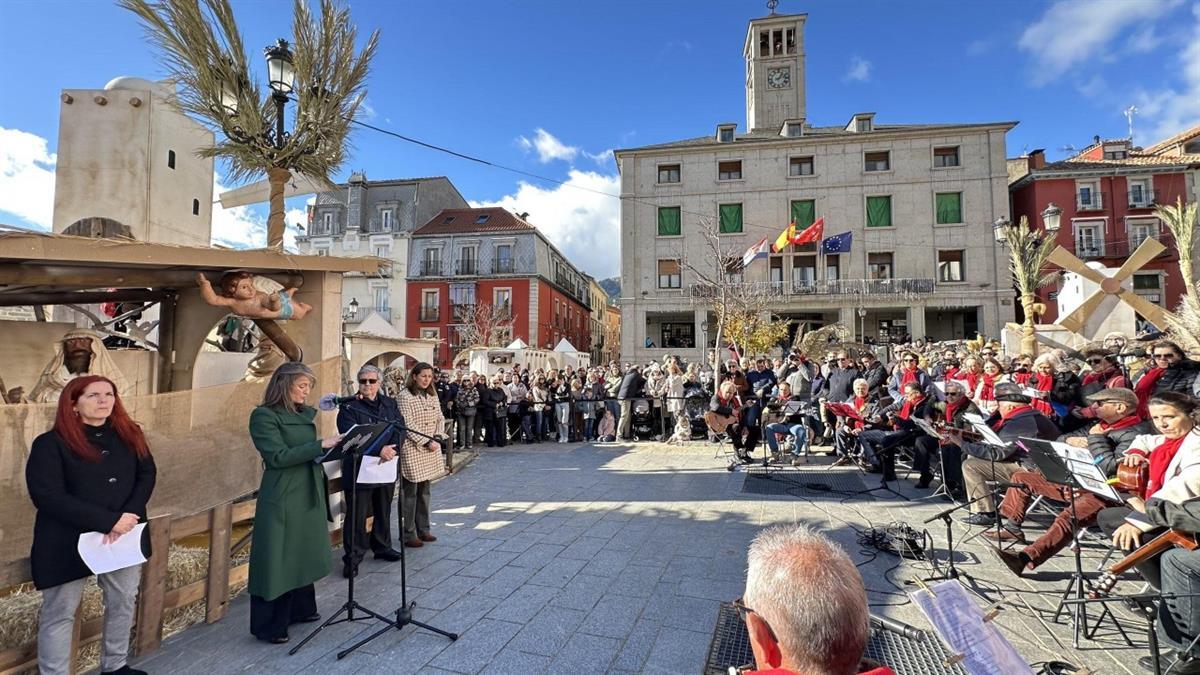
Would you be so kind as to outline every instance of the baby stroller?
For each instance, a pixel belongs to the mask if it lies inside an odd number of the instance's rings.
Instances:
[[[650,440],[656,438],[660,433],[657,427],[657,422],[653,413],[653,407],[649,399],[642,398],[631,400],[631,431],[636,440]]]
[[[703,415],[709,410],[710,397],[706,390],[698,383],[694,383],[684,388],[684,414],[691,424],[692,439],[705,438],[708,432],[708,428]]]

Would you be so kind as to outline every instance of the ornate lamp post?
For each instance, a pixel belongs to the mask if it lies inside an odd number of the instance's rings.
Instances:
[[[993,226],[994,236],[997,243],[1008,247],[1010,258],[1010,269],[1019,294],[1024,316],[1022,330],[1021,353],[1037,355],[1035,316],[1045,312],[1044,304],[1037,302],[1037,289],[1046,284],[1049,280],[1043,273],[1049,253],[1056,247],[1055,236],[1060,226],[1061,208],[1051,201],[1042,213],[1044,234],[1030,227],[1024,215],[1016,226],[1005,216],[998,217]]]

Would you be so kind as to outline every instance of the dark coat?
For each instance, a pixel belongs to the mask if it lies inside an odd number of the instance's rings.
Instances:
[[[645,378],[636,370],[631,368],[624,376],[618,390],[618,399],[622,400],[642,397],[645,384]]]
[[[868,387],[868,396],[872,398],[880,398],[888,395],[886,386],[888,379],[886,370],[883,364],[876,360],[872,366],[859,376],[867,381]]]
[[[1172,364],[1155,383],[1154,395],[1168,391],[1173,391],[1185,394],[1190,396],[1194,394],[1195,381],[1200,373],[1200,362],[1189,360],[1184,360]]]
[[[306,406],[294,413],[281,408],[258,406],[251,412],[248,431],[265,464],[258,497],[250,555],[249,592],[266,600],[273,600],[286,592],[315,582],[330,573],[331,547],[327,524],[326,476],[320,465],[314,462],[324,453],[313,422],[317,410]]]
[[[123,513],[134,513],[144,522],[146,518],[146,506],[156,483],[156,468],[152,456],[140,461],[109,425],[85,428],[89,442],[101,451],[100,461],[92,462],[77,456],[53,430],[42,434],[34,440],[26,466],[27,488],[36,510],[31,557],[32,576],[36,589],[44,589],[92,575],[77,552],[79,536],[87,532],[109,533]],[[143,553],[150,553],[143,543]]]
[[[1119,366],[1113,366],[1097,378],[1086,384],[1082,383],[1091,373],[1086,373],[1080,385],[1078,406],[1088,406],[1087,397],[1107,388],[1125,388],[1132,389],[1132,384]]]
[[[909,420],[902,419],[898,416],[906,400],[901,399],[894,402],[882,410],[880,414],[890,417],[893,424],[898,430],[919,431],[919,428],[911,421],[913,417],[923,419],[930,416],[932,400],[926,396],[911,410]]]
[[[968,400],[966,405],[959,407],[955,412],[952,418],[951,426],[958,429],[967,429],[970,425],[965,418],[965,414],[972,414],[982,416],[981,412],[974,402]],[[930,418],[935,422],[944,422],[947,405],[946,401],[934,401],[929,406],[928,411]]]
[[[403,428],[405,421],[400,413],[395,400],[379,392],[374,401],[363,398],[357,398],[340,406],[336,422],[339,433],[344,433],[357,424],[369,425],[391,420]],[[342,476],[344,485],[348,476],[353,476],[352,458],[348,455],[342,459]],[[398,453],[404,436],[394,427],[388,439],[382,445],[396,444]],[[368,490],[386,486],[368,484],[359,486],[359,490]]]
[[[1110,431],[1106,433],[1094,434],[1089,433],[1092,424],[1063,435],[1057,440],[1065,442],[1068,438],[1087,438],[1088,448],[1094,458],[1096,464],[1106,477],[1116,476],[1118,464],[1137,436],[1157,433],[1151,421],[1143,421],[1134,426]]]
[[[830,372],[817,395],[831,401],[840,401],[853,396],[853,382],[861,376],[859,371],[856,367],[844,368],[834,367]]]
[[[472,416],[476,414],[477,408],[480,402],[480,396],[478,388],[467,384],[460,387],[455,400],[457,414],[464,416]]]
[[[490,387],[483,390],[479,403],[480,408],[479,411],[484,420],[496,419],[498,415],[503,418],[506,414],[507,406],[507,394],[502,387]]]
[[[1024,451],[1014,442],[1021,437],[1053,440],[1059,437],[1060,431],[1053,421],[1034,409],[1030,408],[1016,414],[1006,421],[997,434],[1007,445],[998,447],[987,443],[963,440],[962,448],[965,453],[983,460],[1012,461],[1024,457]],[[1000,419],[999,412],[987,421],[993,429]]]
[[[746,376],[747,381],[755,395],[762,397],[769,396],[772,389],[776,386],[777,382],[774,371],[768,369],[761,372],[756,369],[748,372]]]

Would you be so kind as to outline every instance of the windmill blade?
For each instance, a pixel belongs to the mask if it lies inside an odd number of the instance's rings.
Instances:
[[[1064,269],[1073,272],[1098,285],[1102,284],[1108,277],[1088,266],[1081,260],[1060,245],[1052,251],[1047,261]]]
[[[1088,320],[1107,296],[1102,290],[1096,290],[1082,303],[1066,316],[1059,319],[1057,324],[1074,333],[1081,333],[1082,329]]]
[[[1151,302],[1131,291],[1126,289],[1119,295],[1120,299],[1132,307],[1140,315],[1160,330],[1166,331],[1168,327],[1165,310],[1158,305]]]
[[[1145,238],[1134,252],[1126,260],[1115,274],[1113,278],[1122,282],[1167,248],[1155,238]]]

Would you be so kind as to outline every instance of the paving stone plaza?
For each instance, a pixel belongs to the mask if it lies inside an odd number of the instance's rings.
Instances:
[[[456,642],[413,627],[387,633],[339,661],[335,654],[377,628],[367,621],[329,627],[296,654],[254,640],[248,632],[249,599],[244,593],[233,602],[227,617],[216,624],[195,626],[165,641],[160,650],[134,665],[154,673],[521,673],[644,673],[703,673],[720,603],[740,597],[744,584],[746,548],[758,530],[772,524],[799,521],[827,530],[860,564],[874,613],[930,629],[920,612],[899,593],[904,581],[930,575],[928,564],[903,561],[860,545],[856,531],[902,519],[920,530],[922,521],[950,504],[935,497],[906,502],[885,492],[849,497],[844,488],[875,486],[877,476],[830,468],[829,480],[770,496],[742,492],[748,473],[727,471],[711,445],[699,443],[686,447],[658,445],[547,445],[488,450],[461,471],[433,485],[433,530],[439,541],[407,552],[409,598],[416,601],[415,619],[462,635]],[[974,578],[980,606],[1003,601],[996,623],[1028,663],[1059,659],[1112,675],[1137,672],[1136,658],[1147,653],[1143,625],[1123,608],[1117,609],[1136,648],[1129,648],[1110,622],[1102,624],[1094,639],[1072,649],[1070,623],[1050,621],[1074,564],[1068,550],[1027,578],[1016,578],[997,561],[977,529],[955,523],[956,563]],[[368,607],[389,614],[400,604],[399,565],[367,559],[358,578],[357,599]],[[345,600],[346,582],[336,571],[317,585],[319,608],[327,617]],[[1083,546],[1084,570],[1095,570],[1105,549],[1096,543]],[[944,527],[938,522],[929,526],[941,561],[946,560]],[[899,491],[915,499],[930,494],[903,480]],[[291,630],[293,646],[311,627],[300,624]],[[825,456],[813,456],[813,469],[827,471]],[[1139,583],[1125,580],[1117,590],[1134,593]]]

